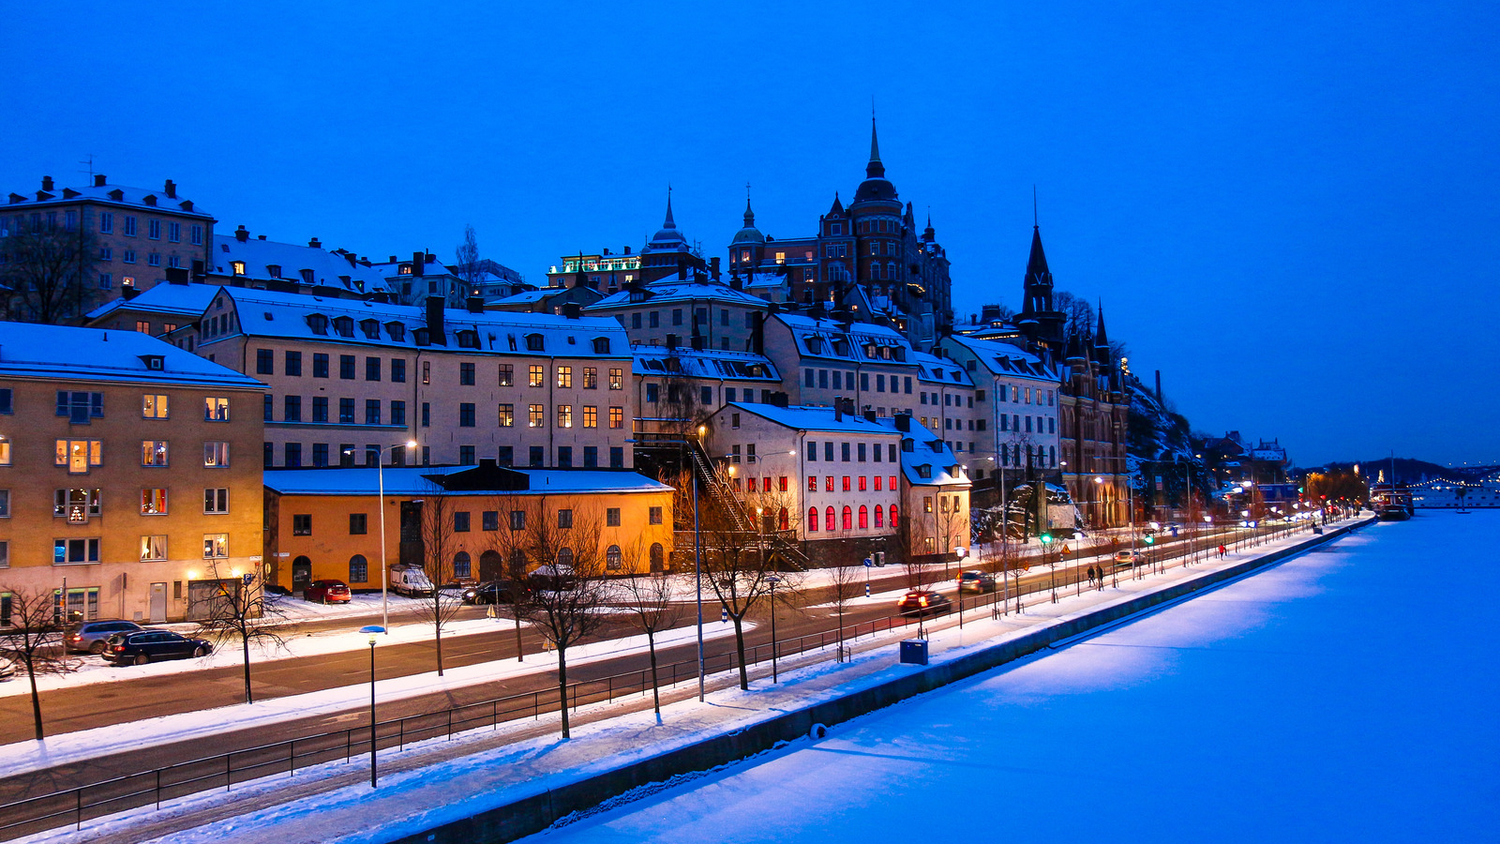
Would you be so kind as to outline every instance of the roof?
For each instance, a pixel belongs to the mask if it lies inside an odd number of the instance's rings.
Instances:
[[[506,473],[525,476],[530,489],[455,490],[454,495],[535,495],[580,492],[608,493],[669,492],[671,487],[629,471],[540,469],[506,468]],[[366,468],[321,468],[265,471],[263,483],[266,488],[284,495],[377,495],[379,490],[378,473]],[[432,494],[441,490],[432,479],[475,470],[476,466],[452,466],[448,467],[387,467],[382,469],[386,495],[417,495]]]
[[[843,323],[830,319],[819,319],[798,314],[777,313],[772,319],[784,323],[792,333],[800,356],[860,362],[876,362],[900,366],[912,366],[911,354],[914,350],[909,341],[900,333],[888,327],[867,323]]]
[[[924,426],[912,423],[908,432],[901,432],[904,439],[912,439],[914,447],[910,453],[903,448],[901,454],[903,473],[910,485],[972,485],[962,473],[960,461],[945,441]],[[922,477],[923,466],[928,468],[929,477]],[[891,424],[894,431],[894,419]]]
[[[665,347],[638,344],[631,347],[634,358],[633,373],[637,375],[670,374],[693,378],[754,380],[780,383],[781,377],[774,363],[764,356],[750,353],[683,348],[669,349]]]
[[[61,186],[44,198],[40,191],[1,207],[33,207],[41,205],[79,202],[84,200],[135,207],[146,210],[200,217],[213,221],[213,216],[182,196],[169,197],[165,188],[159,189],[148,189],[115,184],[82,186]],[[153,205],[148,203],[148,198],[157,203]],[[22,195],[13,193],[11,198]]]
[[[952,335],[948,340],[969,350],[984,367],[994,374],[1053,381],[1059,380],[1057,373],[1037,356],[1009,343],[983,339],[962,335]]]
[[[896,435],[900,433],[893,426],[877,421],[871,421],[858,414],[842,414],[839,419],[832,408],[805,406],[778,407],[770,404],[731,402],[724,406],[755,414],[775,423],[795,430],[835,432],[862,435]]]
[[[963,366],[954,361],[923,352],[914,352],[911,357],[918,365],[921,380],[930,382],[972,387],[973,381],[965,370]]]
[[[232,235],[214,235],[211,253],[211,274],[235,277],[233,262],[245,262],[245,270],[241,277],[259,281],[279,279],[294,283],[336,287],[362,293],[385,289],[383,274],[376,267],[358,263],[319,247],[250,238],[242,241]],[[303,270],[310,270],[310,280],[304,277]]]
[[[669,281],[659,281],[637,288],[628,288],[608,296],[586,307],[586,311],[605,311],[647,304],[653,305],[676,302],[701,301],[712,301],[725,302],[761,310],[766,310],[769,306],[765,300],[742,292],[718,282],[698,283],[674,279]]]
[[[266,384],[140,332],[5,322],[0,324],[0,377],[35,378],[57,381],[112,381],[209,386],[265,390]],[[146,358],[161,357],[161,369],[149,369]]]
[[[194,320],[201,316],[220,288],[218,284],[181,284],[163,283],[143,291],[133,298],[117,297],[101,305],[86,315],[86,319],[94,321],[122,309],[142,312],[178,315]]]
[[[272,337],[408,349],[416,348],[416,330],[427,328],[425,309],[406,305],[223,286],[220,290],[236,304],[238,331],[249,336]],[[628,358],[631,350],[623,327],[613,318],[569,318],[559,315],[501,311],[470,312],[464,309],[444,308],[443,312],[446,346],[449,350],[476,353],[524,354],[530,356]],[[458,346],[458,333],[469,330],[477,334],[478,348]],[[353,324],[350,335],[337,334],[336,319],[349,316]],[[308,318],[320,314],[328,319],[326,333],[317,333]],[[527,350],[527,336],[539,335],[543,342],[540,351]],[[608,339],[608,352],[594,352],[592,339]],[[373,322],[374,337],[367,336],[363,324]],[[200,348],[219,341],[219,337],[202,340]],[[393,334],[392,326],[404,327]]]

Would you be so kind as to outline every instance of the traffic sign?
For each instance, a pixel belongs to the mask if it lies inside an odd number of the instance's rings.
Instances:
[[[863,565],[866,567],[873,567],[873,561],[870,557],[863,558]]]
[[[1063,544],[1059,552],[1063,555],[1067,555],[1071,553],[1071,550],[1068,544]]]

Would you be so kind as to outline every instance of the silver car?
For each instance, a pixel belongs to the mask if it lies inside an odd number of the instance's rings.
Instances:
[[[64,637],[64,644],[67,651],[100,654],[104,651],[107,639],[114,634],[139,631],[145,629],[140,625],[132,621],[118,620],[99,620],[74,624],[67,631]]]

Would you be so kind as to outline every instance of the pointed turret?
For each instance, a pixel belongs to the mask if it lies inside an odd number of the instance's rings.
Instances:
[[[1046,286],[1046,307],[1037,310],[1051,310],[1051,298],[1052,278],[1047,262],[1039,232],[1039,226],[1034,226],[1034,230],[1026,273],[1025,283],[1029,295],[1035,287]]]
[[[642,251],[643,253],[671,251],[676,252],[688,252],[688,246],[686,238],[676,227],[672,208],[672,190],[669,184],[666,211],[663,226],[651,238],[647,245]]]
[[[672,190],[669,184],[666,211],[663,229],[675,229],[675,222],[673,217],[671,197]]]
[[[932,224],[930,212],[928,213],[926,226],[921,238],[924,243],[931,243],[935,242],[935,230]]]
[[[1022,314],[1018,324],[1027,336],[1032,347],[1059,350],[1063,347],[1065,316],[1053,308],[1053,279],[1048,266],[1038,227],[1034,225],[1032,242],[1024,281]]]
[[[747,243],[764,244],[765,238],[763,234],[756,229],[754,212],[751,206],[747,184],[747,203],[743,218],[743,227],[734,237],[732,245]]]
[[[868,179],[884,178],[885,170],[879,154],[875,117],[872,114],[872,127],[870,159],[866,169]]]
[[[836,190],[835,199],[829,211],[825,216],[837,216],[841,217],[846,214],[845,209],[841,202],[838,192]]]
[[[1097,306],[1097,323],[1095,332],[1094,359],[1100,366],[1107,367],[1112,364],[1112,353],[1106,331],[1104,314],[1101,301]]]

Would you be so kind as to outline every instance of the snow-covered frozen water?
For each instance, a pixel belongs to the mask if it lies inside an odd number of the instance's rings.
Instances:
[[[532,837],[533,842],[635,842],[907,841],[970,836],[975,840],[1060,841],[1491,841],[1500,827],[1500,733],[1493,711],[1500,685],[1492,654],[1500,617],[1490,586],[1500,513],[1471,514],[1426,513],[1407,523],[1380,524],[1267,571],[1049,655],[1013,665],[837,726],[822,741],[802,742]]]

